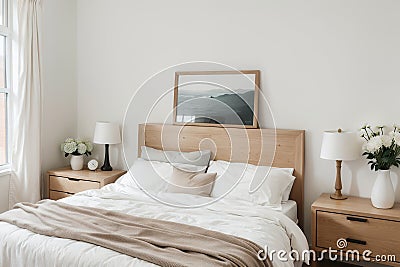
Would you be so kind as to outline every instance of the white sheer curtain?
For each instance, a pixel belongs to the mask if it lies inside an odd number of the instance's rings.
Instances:
[[[9,200],[10,208],[16,203],[22,201],[35,202],[40,199],[40,185],[41,181],[40,158],[41,97],[42,86],[40,50],[41,6],[41,0],[18,0],[18,6],[15,7],[15,15],[14,24],[17,35],[16,45],[17,61],[12,63],[17,64],[17,68],[13,68],[16,73],[10,98],[11,106],[11,134],[12,138],[11,155],[11,174]]]

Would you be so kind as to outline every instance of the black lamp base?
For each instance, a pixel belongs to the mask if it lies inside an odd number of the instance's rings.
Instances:
[[[101,168],[102,171],[111,171],[114,169],[110,166],[106,166],[104,164]]]
[[[104,163],[102,167],[101,168],[102,171],[111,171],[113,170],[110,164],[109,159],[109,144],[105,144],[105,154]]]

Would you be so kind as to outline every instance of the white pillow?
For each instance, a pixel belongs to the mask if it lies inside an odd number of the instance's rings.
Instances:
[[[127,173],[120,177],[116,182],[116,183],[140,189],[157,193],[165,190],[172,176],[174,167],[180,170],[188,172],[205,172],[204,166],[198,166],[178,163],[173,166],[170,163],[157,161],[150,161],[138,158],[133,164]]]
[[[217,173],[217,175],[211,195],[213,197],[220,197],[226,194],[229,190],[233,189],[226,197],[235,198],[239,197],[244,194],[248,194],[249,185],[249,181],[245,181],[245,176],[246,170],[248,166],[242,163],[232,163],[224,161],[212,161],[207,171],[211,173]],[[247,187],[244,185],[247,183]]]
[[[196,151],[190,152],[170,151],[166,151],[155,149],[150,147],[142,146],[141,149],[141,158],[151,161],[167,162],[174,163],[180,163],[207,167],[209,163],[211,155],[211,151],[207,150]]]
[[[224,161],[212,161],[207,172],[216,172],[217,176],[211,196],[214,197],[219,197],[225,194],[233,187],[235,188],[225,196],[228,198],[240,199],[255,202],[253,203],[264,205],[280,206],[283,196],[284,191],[288,188],[289,184],[294,181],[295,177],[291,175],[293,168],[271,168],[268,166],[256,166],[251,164],[241,163],[232,163]]]
[[[253,175],[254,179],[251,181],[250,188],[250,196],[253,202],[262,205],[267,205],[280,206],[283,198],[283,195],[288,186],[295,180],[295,177],[286,171],[278,168],[272,168],[264,166],[258,166]]]
[[[292,181],[284,191],[282,198],[282,203],[286,203],[289,199],[291,191],[293,187],[295,180]],[[294,175],[293,177],[295,177]]]
[[[117,183],[136,188],[140,188],[147,191],[158,192],[165,188],[166,185],[172,174],[173,168],[170,163],[155,161],[149,161],[138,158],[134,163],[127,173],[120,177],[116,182]]]

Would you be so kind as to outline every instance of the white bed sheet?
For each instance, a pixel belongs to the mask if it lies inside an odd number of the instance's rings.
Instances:
[[[282,208],[282,213],[284,214],[297,224],[298,223],[297,212],[297,203],[293,200],[289,200],[286,202],[281,204]]]
[[[198,226],[208,229],[245,238],[271,250],[282,250],[289,251],[293,248],[299,251],[308,250],[308,244],[304,235],[295,223],[285,215],[276,211],[244,201],[232,200],[221,200],[211,205],[202,208],[188,209],[177,208],[165,205],[151,199],[140,190],[117,184],[111,184],[97,190],[89,190],[61,200],[60,201],[73,205],[77,205],[107,209],[143,217],[153,218],[177,222]],[[119,266],[155,266],[155,265],[108,249],[83,242],[40,235],[0,221],[0,266],[38,266],[42,267],[51,266]],[[191,201],[195,203],[198,196],[179,194],[167,194],[163,197],[176,199],[183,202]],[[294,266],[292,261],[280,261],[274,258],[273,265],[279,267]]]

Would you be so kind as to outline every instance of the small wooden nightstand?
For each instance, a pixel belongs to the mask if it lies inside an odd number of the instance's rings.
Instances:
[[[337,240],[342,238],[347,241],[347,246],[342,250],[359,250],[361,259],[361,253],[366,250],[372,251],[371,260],[375,262],[375,255],[395,255],[396,262],[378,262],[381,264],[396,266],[400,266],[400,203],[396,203],[392,209],[384,210],[374,208],[369,199],[350,196],[347,200],[334,200],[330,199],[329,194],[322,194],[312,205],[312,237],[313,249],[317,251],[321,251],[330,247],[333,249],[339,249],[337,246]]]
[[[85,190],[94,189],[98,189],[102,187],[107,184],[112,183],[121,176],[127,172],[123,170],[104,171],[98,170],[94,171],[86,170],[74,171],[68,167],[63,169],[52,170],[48,171],[48,181],[49,199],[57,200],[74,194]]]

